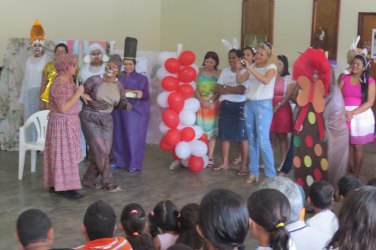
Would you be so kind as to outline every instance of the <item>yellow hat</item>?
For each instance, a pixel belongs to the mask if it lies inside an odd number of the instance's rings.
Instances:
[[[31,41],[38,40],[42,40],[42,42],[45,38],[45,33],[43,28],[40,23],[38,19],[35,20],[30,32],[30,37]]]

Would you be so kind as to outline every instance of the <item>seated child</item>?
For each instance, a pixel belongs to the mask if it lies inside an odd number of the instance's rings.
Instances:
[[[313,227],[330,236],[330,239],[338,229],[338,221],[336,216],[330,209],[334,200],[334,190],[333,186],[329,183],[325,181],[317,181],[312,184],[309,191],[308,201],[313,207],[315,215],[307,220],[307,225]]]
[[[351,175],[350,175],[340,178],[337,184],[338,187],[336,195],[336,201],[343,202],[346,197],[350,192],[359,188],[363,185],[361,181],[355,177]]]
[[[150,235],[144,232],[145,226],[147,220],[144,209],[140,205],[136,203],[132,203],[125,206],[122,212],[120,220],[123,229],[125,233],[125,236],[131,245],[133,250],[154,250],[154,244],[152,239]]]

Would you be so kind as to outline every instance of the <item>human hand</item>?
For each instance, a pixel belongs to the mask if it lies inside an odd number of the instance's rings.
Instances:
[[[351,120],[353,117],[354,116],[352,112],[350,111],[345,111],[345,114],[346,120]]]
[[[87,94],[82,93],[80,97],[81,97],[85,104],[88,104],[88,101],[92,101],[92,98]]]
[[[143,96],[143,92],[139,90],[134,90],[134,91],[136,94],[136,98],[137,98],[141,99]]]
[[[81,85],[77,87],[75,91],[75,95],[76,94],[80,96],[84,93],[84,87],[85,86]]]

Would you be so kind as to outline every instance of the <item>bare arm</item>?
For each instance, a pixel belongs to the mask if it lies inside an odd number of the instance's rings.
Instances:
[[[368,87],[368,97],[366,102],[365,102],[355,109],[351,111],[346,111],[346,116],[348,119],[352,119],[354,115],[356,115],[362,113],[373,106],[375,99],[376,92],[375,94],[376,89],[375,84],[369,84]]]
[[[229,86],[224,86],[220,84],[217,84],[215,89],[216,93],[221,94],[244,94],[245,90],[246,90],[244,86],[243,85],[239,85],[235,87]]]
[[[269,84],[272,78],[276,76],[276,70],[274,69],[269,69],[266,73],[265,75],[261,74],[257,71],[254,69],[250,67],[247,67],[247,71],[251,74],[253,74],[257,80],[258,80],[265,85]]]
[[[84,91],[84,87],[82,85],[77,88],[76,88],[75,92],[71,98],[66,102],[61,105],[58,105],[58,109],[60,113],[66,113],[79,99],[81,95]]]

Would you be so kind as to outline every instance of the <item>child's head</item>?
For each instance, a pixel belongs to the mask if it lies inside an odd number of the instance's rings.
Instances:
[[[122,226],[126,234],[126,235],[135,236],[140,235],[144,230],[146,222],[146,218],[144,210],[139,204],[135,203],[131,203],[131,204],[126,205],[123,209],[120,220]]]
[[[376,178],[374,178],[370,179],[367,183],[367,186],[376,186]]]
[[[217,69],[217,68],[219,64],[219,58],[216,52],[212,51],[209,51],[205,54],[204,59],[202,66],[212,69],[211,68]]]
[[[229,190],[221,189],[215,189],[204,196],[200,204],[198,230],[205,241],[216,249],[229,249],[242,247],[249,228],[249,217],[246,205],[241,196]]]
[[[284,55],[278,55],[277,58],[277,71],[279,75],[283,77],[287,75],[290,75],[289,70],[289,66],[287,57]]]
[[[349,192],[354,190],[357,189],[363,185],[361,181],[355,177],[351,175],[350,175],[340,178],[337,184],[338,188],[337,193],[337,200],[341,201],[346,197]]]
[[[181,210],[180,215],[178,219],[179,223],[179,236],[176,242],[176,243],[180,243],[185,244],[192,248],[193,249],[201,249],[202,247],[202,243],[200,238],[198,234],[197,235],[196,227],[198,223],[199,219],[199,205],[194,203],[189,203],[184,206]]]
[[[309,191],[308,201],[316,208],[319,209],[326,209],[330,207],[332,203],[334,195],[334,190],[333,186],[329,183],[325,181],[317,181],[312,184]]]
[[[252,64],[253,62],[254,64],[254,58],[256,54],[256,49],[252,47],[248,46],[244,48],[243,49],[244,55],[244,59],[248,61],[248,63]]]
[[[151,227],[155,227],[159,229],[164,232],[169,231],[173,231],[177,232],[178,230],[178,219],[179,213],[176,206],[172,201],[168,200],[164,200],[157,203],[153,210],[149,213],[149,217],[150,225]],[[152,232],[152,236],[154,236],[153,234]]]
[[[267,236],[269,241],[269,246],[273,249],[288,249],[290,235],[284,226],[286,225],[290,214],[290,206],[289,201],[285,195],[276,189],[262,189],[255,192],[249,197],[247,205],[248,205],[248,209],[251,220],[250,232],[256,239],[260,240],[263,236]]]

